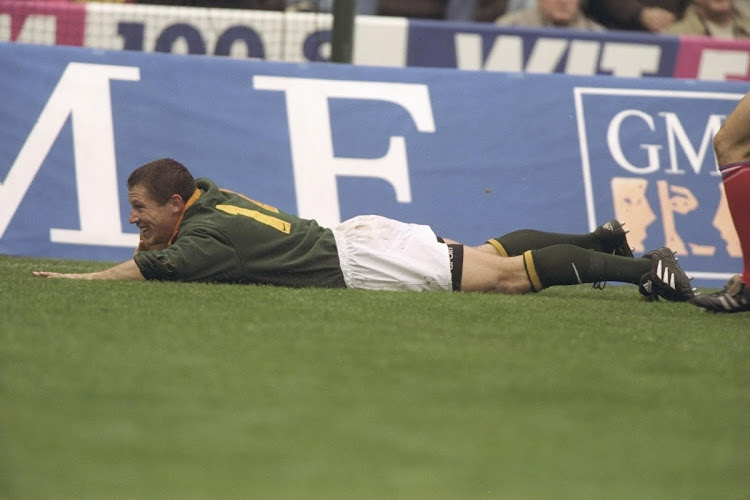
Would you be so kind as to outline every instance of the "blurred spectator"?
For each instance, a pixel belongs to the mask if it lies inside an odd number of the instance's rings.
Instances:
[[[529,7],[505,14],[495,21],[497,25],[514,26],[529,26],[556,27],[592,31],[603,31],[604,27],[586,16],[583,12],[581,6],[582,0],[537,0],[537,7]]]
[[[691,5],[687,9],[683,18],[664,31],[669,34],[708,36],[720,38],[750,38],[750,18],[734,6],[734,0],[693,0]]]
[[[380,15],[413,18],[445,19],[448,0],[380,0],[377,13]]]
[[[590,0],[584,9],[588,16],[610,29],[633,30],[656,32],[661,32],[680,18],[690,0]]]

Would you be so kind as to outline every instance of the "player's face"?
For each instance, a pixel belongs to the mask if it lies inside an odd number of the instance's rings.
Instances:
[[[147,250],[156,250],[165,248],[172,236],[180,216],[182,205],[174,198],[180,196],[174,195],[166,204],[161,204],[152,198],[145,186],[137,185],[128,191],[128,196],[131,207],[129,222],[137,225],[140,231],[140,237],[143,247]]]
[[[539,0],[539,5],[545,17],[552,21],[553,24],[560,26],[566,26],[574,22],[579,13],[580,7],[580,0]]]

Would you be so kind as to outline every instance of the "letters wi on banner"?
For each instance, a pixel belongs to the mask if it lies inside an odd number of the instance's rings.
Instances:
[[[329,226],[359,214],[375,213],[405,221],[430,224],[438,234],[476,245],[491,237],[524,227],[580,233],[614,217],[625,221],[637,253],[667,244],[675,249],[688,272],[714,284],[741,269],[741,257],[711,147],[711,137],[750,86],[747,82],[702,82],[658,78],[640,79],[459,71],[431,68],[382,68],[321,64],[298,64],[0,43],[0,173],[0,254],[118,260],[130,257],[138,235],[129,223],[125,179],[134,168],[159,157],[172,157],[186,164],[197,177],[210,177],[226,187]]]
[[[408,66],[453,67],[466,70],[477,70],[542,73],[563,73],[577,75],[604,74],[625,77],[653,76],[672,77],[679,44],[679,38],[653,34],[611,31],[603,33],[543,28],[513,27],[502,27],[485,23],[450,23],[452,29],[434,21],[409,20]]]

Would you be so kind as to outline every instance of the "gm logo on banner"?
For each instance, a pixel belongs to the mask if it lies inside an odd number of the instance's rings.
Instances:
[[[593,229],[602,221],[614,218],[625,222],[630,244],[638,255],[655,248],[667,246],[674,250],[688,274],[696,279],[724,280],[742,269],[742,252],[728,207],[711,140],[744,94],[729,93],[577,87],[574,91],[589,228]]]

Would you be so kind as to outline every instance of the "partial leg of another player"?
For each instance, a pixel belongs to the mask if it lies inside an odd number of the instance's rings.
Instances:
[[[733,276],[721,291],[712,294],[698,295],[693,299],[692,303],[709,311],[730,313],[750,311],[750,128],[748,124],[750,120],[750,92],[742,99],[715,136],[713,145],[719,165],[727,201],[743,254],[743,267],[742,274]]]

